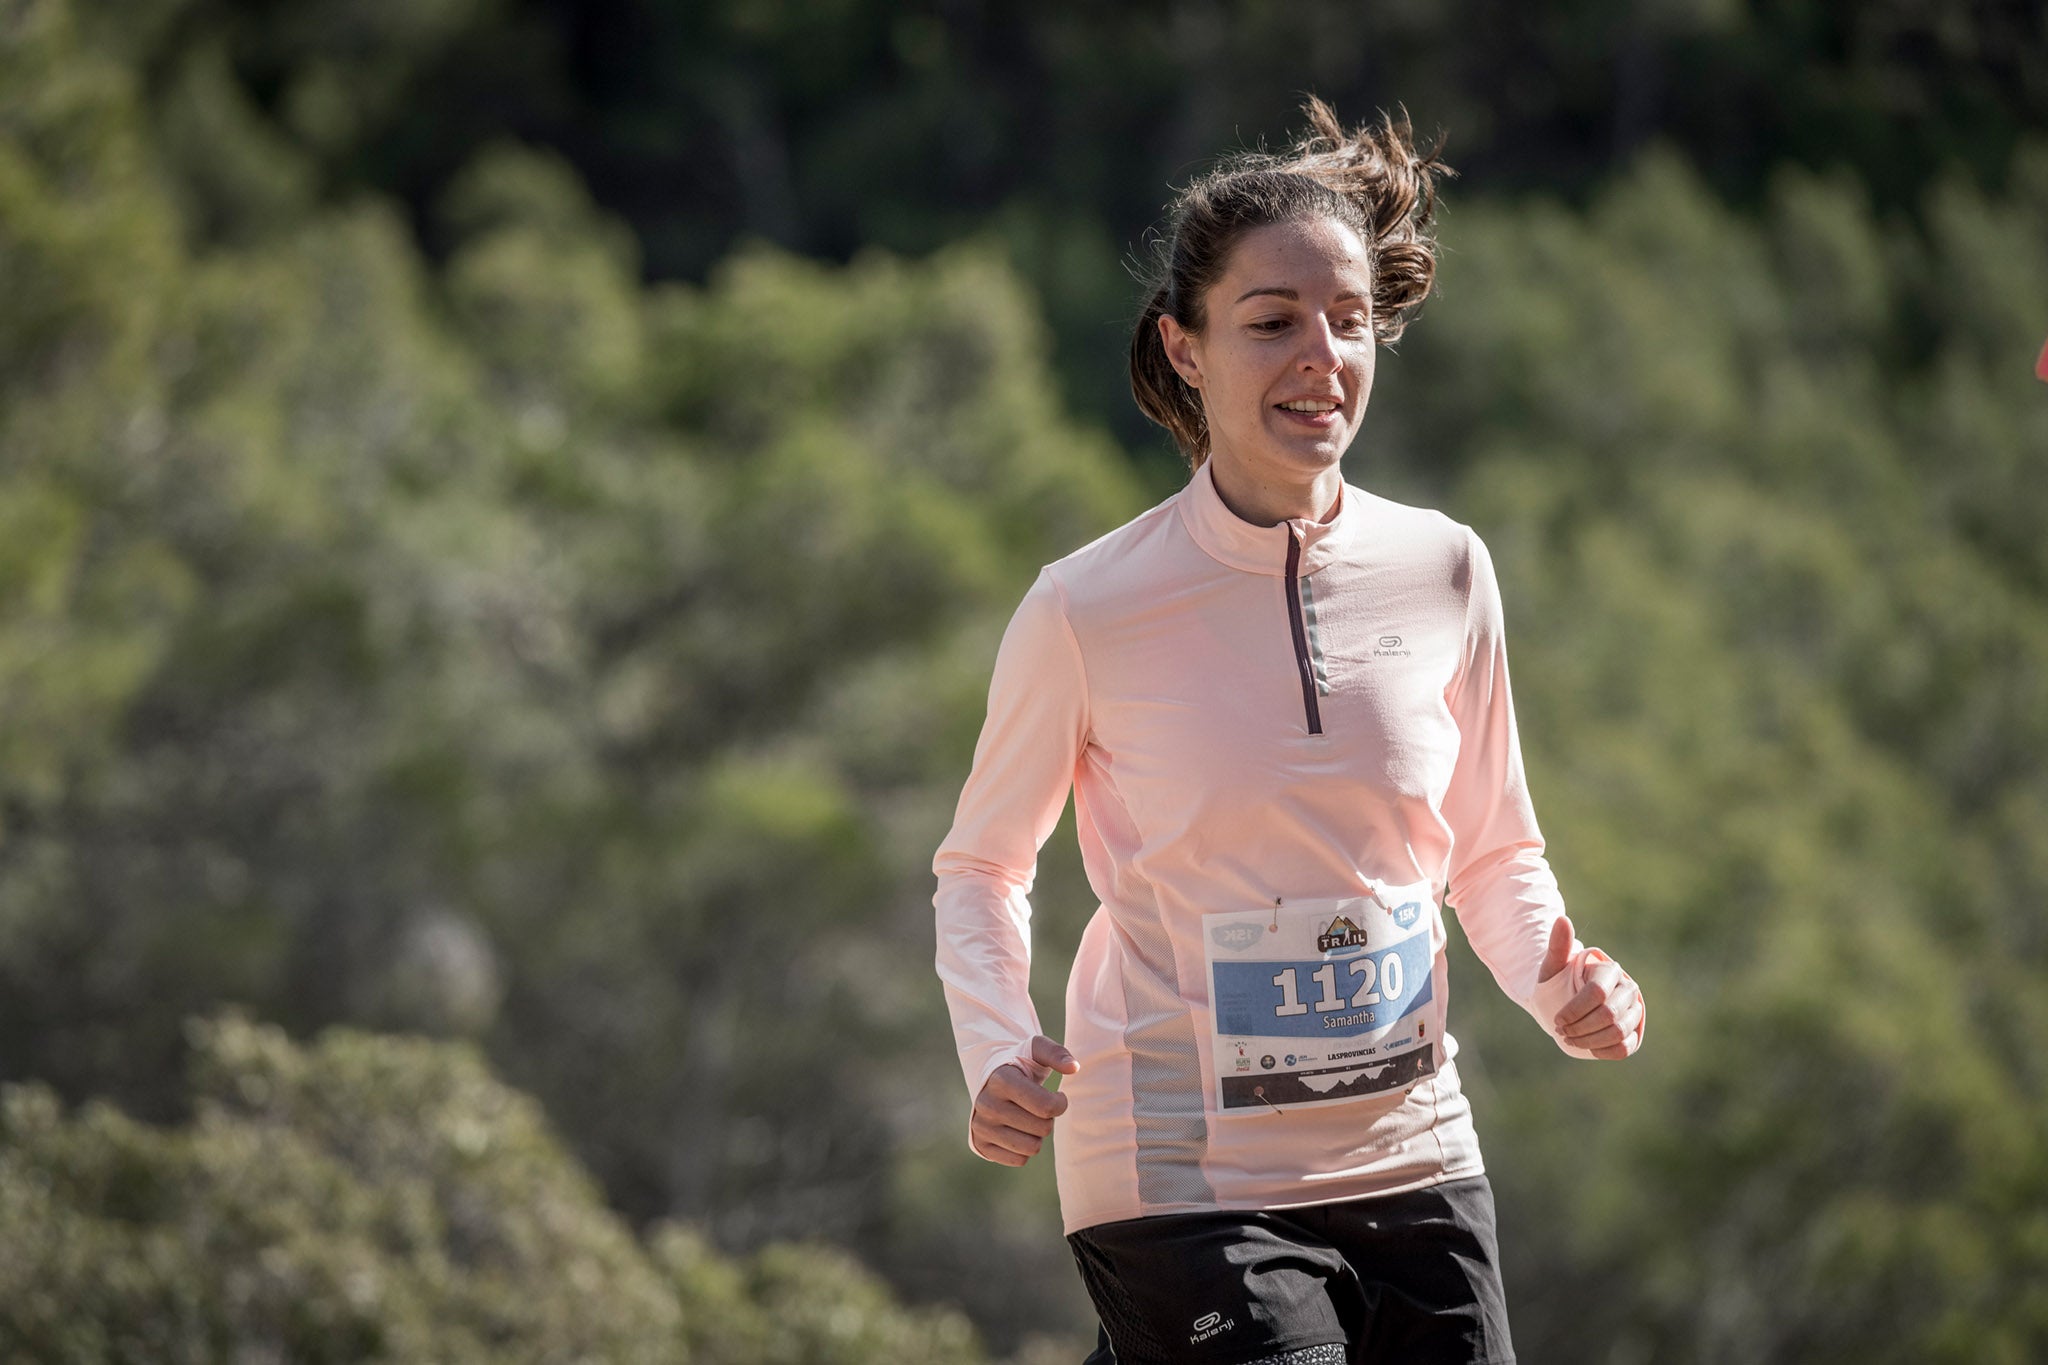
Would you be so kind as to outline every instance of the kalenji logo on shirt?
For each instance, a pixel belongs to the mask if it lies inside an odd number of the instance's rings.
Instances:
[[[1403,638],[1397,635],[1384,635],[1379,637],[1373,652],[1374,657],[1409,657],[1413,652],[1403,646]]]
[[[1192,1325],[1193,1333],[1189,1339],[1191,1344],[1198,1344],[1235,1327],[1235,1318],[1225,1319],[1220,1312],[1211,1312],[1195,1320]]]

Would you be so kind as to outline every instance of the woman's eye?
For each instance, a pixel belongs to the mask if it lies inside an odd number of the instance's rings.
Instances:
[[[1361,315],[1352,315],[1339,320],[1337,324],[1338,330],[1355,334],[1363,331],[1370,327],[1369,319]]]
[[[1253,322],[1251,326],[1254,331],[1271,334],[1282,330],[1288,325],[1286,319],[1264,319]]]

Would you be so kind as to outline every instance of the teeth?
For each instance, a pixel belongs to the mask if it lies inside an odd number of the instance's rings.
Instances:
[[[1283,409],[1306,413],[1318,413],[1336,410],[1338,406],[1337,402],[1325,400],[1297,400],[1280,404]]]

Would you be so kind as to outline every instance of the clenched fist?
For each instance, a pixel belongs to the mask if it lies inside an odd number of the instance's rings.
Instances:
[[[1065,1095],[1046,1090],[1016,1062],[1004,1065],[991,1074],[974,1102],[970,1125],[970,1146],[985,1159],[1009,1166],[1022,1166],[1037,1153],[1053,1127],[1054,1120],[1069,1107]],[[1078,1071],[1078,1064],[1067,1048],[1041,1034],[1031,1041],[1031,1061],[1046,1072],[1072,1075]]]
[[[1574,933],[1568,916],[1560,916],[1554,923],[1545,956],[1539,968],[1538,1004],[1556,1009],[1550,1021],[1554,1036],[1572,1055],[1614,1060],[1626,1058],[1640,1048],[1647,1009],[1638,984],[1600,948],[1587,948],[1573,956]]]

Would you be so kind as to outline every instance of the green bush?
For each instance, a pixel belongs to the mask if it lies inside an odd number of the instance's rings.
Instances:
[[[0,1358],[26,1365],[161,1365],[254,1359],[327,1362],[725,1363],[729,1365],[956,1365],[981,1359],[973,1332],[956,1313],[907,1310],[843,1252],[775,1245],[742,1262],[719,1255],[690,1227],[663,1224],[643,1248],[547,1126],[535,1101],[495,1081],[471,1045],[333,1030],[307,1048],[232,1013],[191,1024],[193,1121],[174,1129],[140,1123],[99,1102],[68,1115],[44,1086],[7,1087],[0,1110]]]

